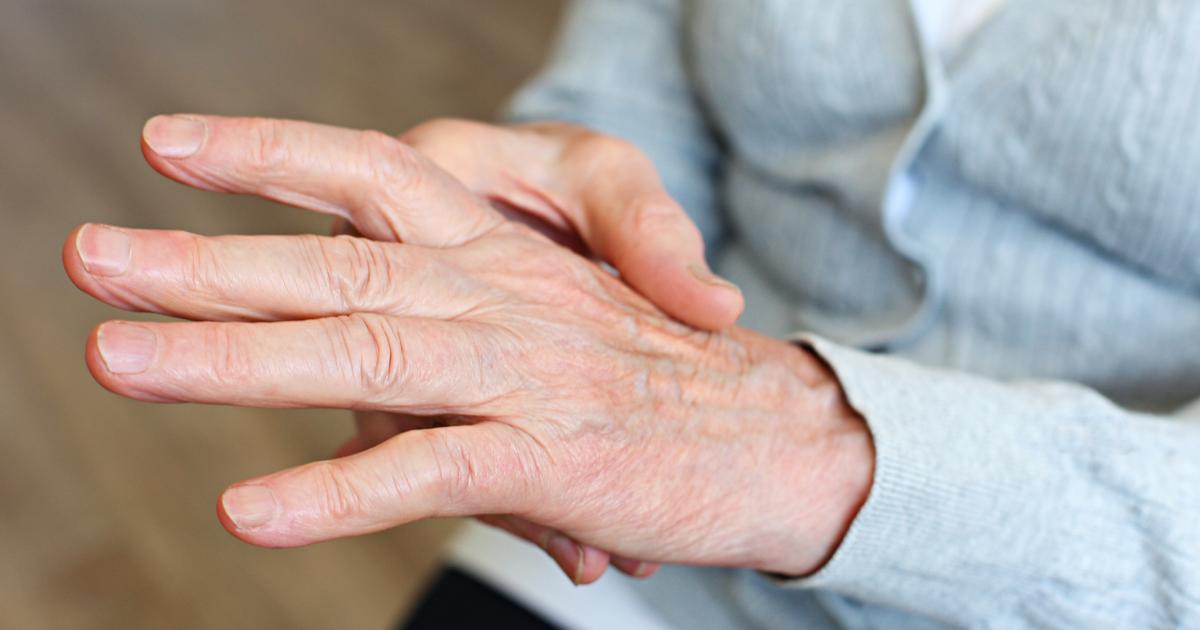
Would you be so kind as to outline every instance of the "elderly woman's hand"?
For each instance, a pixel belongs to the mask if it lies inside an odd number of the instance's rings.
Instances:
[[[206,187],[253,192],[347,217],[363,234],[394,237],[402,243],[347,237],[206,237],[85,225],[68,241],[64,258],[72,278],[82,289],[115,306],[171,314],[198,321],[179,323],[105,323],[89,339],[87,362],[98,381],[117,393],[150,401],[189,401],[245,405],[335,407],[401,413],[414,420],[411,429],[360,453],[243,482],[225,491],[221,519],[236,536],[258,545],[289,546],[374,531],[421,518],[458,515],[510,515],[627,557],[656,561],[748,567],[798,575],[815,569],[832,553],[870,486],[872,445],[862,420],[847,407],[833,375],[807,351],[742,330],[702,332],[673,320],[601,267],[521,225],[506,221],[446,173],[391,138],[319,127],[206,118],[157,140],[152,161],[178,179]],[[198,153],[248,156],[236,169],[181,164]],[[319,186],[320,177],[342,177],[338,187]]]
[[[743,308],[738,288],[714,276],[705,264],[703,242],[695,226],[663,188],[649,159],[631,144],[569,123],[547,122],[515,126],[500,126],[458,119],[437,119],[422,124],[402,134],[399,138],[460,181],[480,199],[513,220],[537,227],[542,233],[584,255],[612,264],[626,281],[673,317],[702,329],[717,330],[733,324]],[[485,516],[479,519],[540,545],[575,582],[587,582],[602,575],[607,563],[634,577],[648,577],[658,568],[655,564],[616,555],[568,541],[550,529],[518,518]],[[406,427],[419,426],[421,420],[396,413],[360,411],[354,414],[359,433],[336,452],[341,457],[388,440]],[[350,222],[340,219],[335,224],[334,234],[361,235]],[[374,231],[376,240],[395,240],[394,231]]]

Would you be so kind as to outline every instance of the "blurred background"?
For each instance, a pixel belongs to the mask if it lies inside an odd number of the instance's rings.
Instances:
[[[423,523],[360,539],[286,551],[253,549],[224,533],[214,516],[217,493],[231,481],[327,456],[352,430],[347,414],[140,404],[110,395],[91,380],[82,361],[83,340],[95,323],[120,315],[77,292],[60,269],[61,241],[74,225],[88,221],[149,228],[177,228],[206,234],[326,232],[329,219],[249,199],[198,193],[164,180],[143,164],[138,145],[142,123],[157,112],[197,112],[296,118],[397,133],[426,118],[448,115],[490,119],[508,94],[537,67],[556,21],[559,0],[252,0],[1,0],[0,10],[0,335],[0,628],[382,628],[392,625],[417,594],[454,522]]]

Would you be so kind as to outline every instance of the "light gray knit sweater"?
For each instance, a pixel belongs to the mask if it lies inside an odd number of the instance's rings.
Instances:
[[[1175,410],[1200,394],[1200,4],[1194,0],[1012,0],[993,21],[945,61],[927,52],[906,0],[576,0],[550,65],[513,102],[516,117],[572,120],[627,138],[653,156],[670,188],[702,226],[720,271],[744,287],[750,305],[743,323],[777,335],[814,330],[810,343],[835,369],[851,401],[869,422],[878,453],[875,486],[833,561],[809,580],[779,584],[745,571],[670,569],[644,587],[650,599],[680,627],[1200,627],[1200,427]]]

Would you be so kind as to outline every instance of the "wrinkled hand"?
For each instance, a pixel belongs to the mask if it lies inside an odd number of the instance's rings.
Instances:
[[[222,521],[233,534],[254,544],[288,546],[368,532],[431,516],[509,515],[632,559],[749,567],[798,575],[815,569],[831,553],[863,499],[871,477],[871,440],[824,365],[803,350],[741,330],[710,334],[679,324],[603,269],[521,225],[506,221],[450,176],[398,142],[379,136],[309,126],[206,118],[192,151],[161,142],[151,162],[178,179],[206,188],[251,192],[343,216],[365,235],[403,243],[348,237],[220,237],[84,226],[68,241],[63,257],[73,280],[87,292],[118,307],[167,313],[198,321],[182,323],[106,323],[88,340],[88,365],[99,382],[117,393],[145,400],[346,408],[397,413],[424,421],[366,451],[236,484],[221,499]],[[249,157],[247,162],[217,169],[202,160],[180,167],[198,153]],[[350,178],[344,187],[316,187],[322,177]],[[586,560],[577,548],[576,577]]]
[[[569,247],[614,265],[628,281],[675,317],[701,328],[718,329],[733,323],[743,307],[738,289],[712,275],[705,264],[702,241],[694,225],[660,185],[651,162],[630,144],[571,125],[550,123],[508,128],[445,118],[425,123],[402,135],[402,140],[467,185],[474,195],[514,219],[530,224]],[[412,213],[440,200],[422,198],[420,183],[389,176],[408,155],[407,149],[378,134],[354,134],[310,125],[273,121],[220,121],[220,125],[244,124],[239,141],[209,142],[194,154],[162,149],[163,140],[174,140],[178,127],[166,123],[179,119],[157,118],[146,127],[147,140],[158,139],[159,150],[145,143],[148,161],[166,175],[205,188],[257,194],[339,214],[335,233],[366,234],[377,240],[400,240],[435,245],[454,241],[455,213],[447,212],[448,225]],[[656,571],[656,565],[573,544],[547,528],[509,516],[480,519],[542,546],[576,583],[600,577],[609,562],[629,575],[644,577]],[[424,421],[401,414],[377,411],[355,412],[358,435],[337,451],[341,457],[380,443]]]
[[[509,127],[453,119],[430,120],[399,137],[468,187],[474,194],[514,220],[534,226],[544,234],[582,254],[609,263],[621,272],[622,278],[670,315],[701,329],[718,330],[734,323],[743,308],[739,290],[713,275],[705,263],[703,243],[696,228],[661,185],[650,160],[630,144],[571,124],[549,122]],[[586,546],[578,548],[546,528],[509,516],[480,519],[542,546],[576,583],[600,576],[608,562],[635,578],[650,576],[657,565],[610,554]],[[387,412],[356,412],[358,435],[337,451],[342,456],[379,443],[414,425],[415,419]],[[337,220],[334,233],[360,235],[345,220]]]

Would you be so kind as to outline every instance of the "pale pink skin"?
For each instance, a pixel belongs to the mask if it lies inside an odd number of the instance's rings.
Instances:
[[[340,217],[342,236],[205,237],[179,232],[81,226],[66,240],[63,263],[79,288],[114,307],[180,316],[186,323],[102,323],[88,339],[86,362],[97,381],[115,393],[141,400],[275,407],[331,407],[357,410],[359,431],[334,458],[234,484],[221,495],[218,517],[232,535],[254,544],[279,548],[362,534],[429,517],[473,516],[541,545],[577,584],[597,580],[610,564],[631,575],[646,576],[660,563],[745,567],[789,575],[811,574],[833,554],[871,487],[874,454],[871,437],[827,366],[806,350],[732,326],[743,306],[739,290],[707,272],[699,233],[660,185],[649,160],[626,143],[558,123],[508,129],[460,121],[435,121],[395,137],[296,122],[190,116],[154,118],[145,126],[143,152],[152,166],[168,177],[205,190],[253,194]],[[607,261],[622,273],[618,279],[595,261]]]

